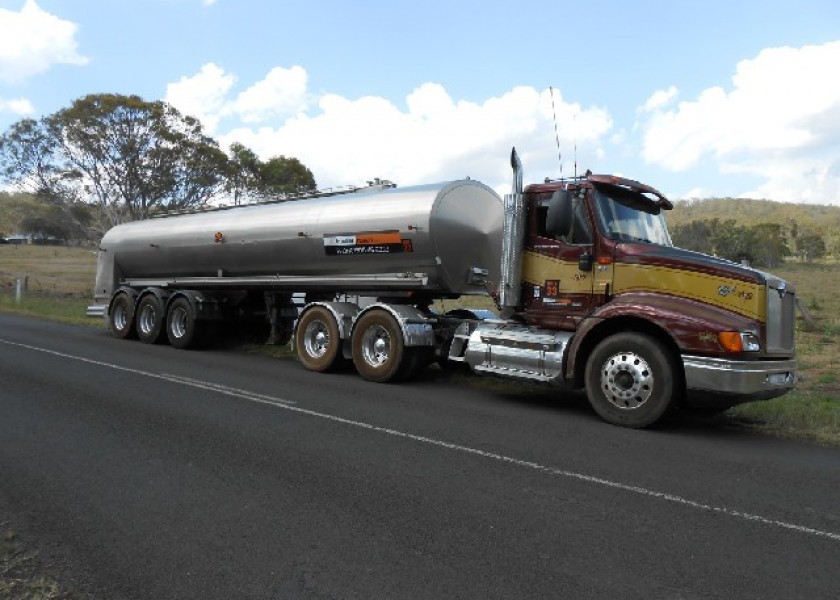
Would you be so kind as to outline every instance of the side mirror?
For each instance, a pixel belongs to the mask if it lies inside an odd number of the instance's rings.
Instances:
[[[572,206],[572,193],[566,190],[558,190],[553,193],[549,203],[546,219],[546,232],[550,235],[557,237],[567,236],[571,231],[573,219]]]

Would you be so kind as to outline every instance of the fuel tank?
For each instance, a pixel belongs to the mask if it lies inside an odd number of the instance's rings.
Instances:
[[[96,295],[108,294],[123,281],[205,277],[236,278],[275,276],[323,277],[387,273],[425,273],[425,289],[450,294],[484,294],[485,286],[475,274],[486,270],[486,280],[497,284],[499,277],[503,215],[502,199],[490,188],[474,180],[460,180],[445,183],[273,202],[155,218],[118,225],[107,232],[101,241]]]

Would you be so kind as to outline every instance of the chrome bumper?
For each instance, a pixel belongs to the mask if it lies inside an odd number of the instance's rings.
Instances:
[[[689,392],[705,392],[711,394],[737,397],[740,402],[777,397],[793,389],[797,380],[797,361],[793,359],[776,361],[737,361],[704,357],[684,356],[683,360],[686,383],[686,387]]]

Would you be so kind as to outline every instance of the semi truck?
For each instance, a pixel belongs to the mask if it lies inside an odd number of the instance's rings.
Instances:
[[[186,349],[205,345],[222,331],[234,330],[278,343],[292,343],[302,366],[314,372],[328,372],[350,362],[364,379],[381,383],[407,380],[431,364],[468,367],[473,373],[547,384],[562,390],[584,390],[593,410],[608,423],[635,428],[651,426],[677,408],[719,411],[743,402],[773,398],[792,390],[797,379],[794,285],[751,267],[672,246],[663,212],[673,208],[672,202],[653,187],[622,177],[590,173],[523,186],[522,164],[514,148],[511,154],[512,191],[502,197],[483,183],[468,179],[401,188],[386,184],[231,207],[219,207],[121,224],[107,231],[100,244],[93,304],[86,314],[105,318],[111,335]],[[487,308],[440,308],[473,296],[487,298]]]

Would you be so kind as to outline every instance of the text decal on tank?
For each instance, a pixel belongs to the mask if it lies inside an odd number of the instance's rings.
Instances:
[[[413,247],[410,239],[402,239],[399,232],[394,230],[374,232],[324,234],[323,238],[325,251],[327,255],[390,254],[395,253],[413,252]]]

